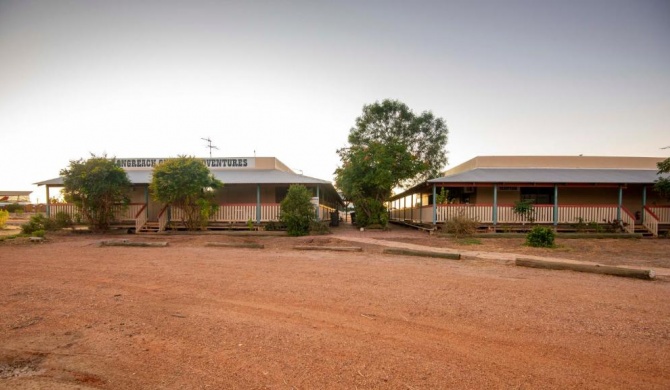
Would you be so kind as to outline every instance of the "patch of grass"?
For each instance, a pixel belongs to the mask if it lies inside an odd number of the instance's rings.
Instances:
[[[5,240],[10,240],[23,237],[28,237],[31,235],[20,233],[17,234],[1,236],[0,237],[0,242],[7,241]]]
[[[456,241],[458,244],[465,245],[480,245],[482,244],[481,240],[477,238],[469,237],[470,238],[465,238],[459,239]]]

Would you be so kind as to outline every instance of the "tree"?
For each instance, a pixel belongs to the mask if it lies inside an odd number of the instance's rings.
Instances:
[[[114,218],[114,207],[119,204],[126,205],[129,201],[127,194],[131,187],[131,183],[125,171],[117,165],[114,158],[110,159],[104,155],[100,157],[93,155],[88,159],[71,160],[69,167],[60,171],[60,175],[63,179],[64,186],[63,193],[66,201],[76,204],[80,209],[85,219],[93,230],[104,231],[108,230]]]
[[[654,189],[665,198],[670,200],[670,177],[659,177],[656,181],[654,185]],[[670,173],[670,158],[669,158],[661,162],[657,163],[658,171],[658,175]]]
[[[216,210],[218,205],[214,203],[214,190],[222,187],[223,183],[214,177],[204,163],[195,157],[179,156],[178,158],[168,159],[154,167],[150,189],[155,200],[182,209],[182,221],[188,230],[198,230],[205,226],[210,217]]]
[[[309,233],[311,223],[316,220],[314,205],[311,202],[312,192],[303,185],[291,185],[288,190],[286,197],[281,202],[281,206],[280,221],[286,224],[289,236],[303,236]]]
[[[387,217],[383,204],[396,187],[408,187],[439,175],[447,161],[445,148],[447,141],[448,130],[444,120],[436,117],[430,112],[424,112],[419,115],[414,114],[407,105],[396,100],[386,100],[364,106],[362,115],[356,119],[356,125],[350,131],[348,139],[350,145],[337,151],[343,164],[335,170],[337,186],[347,199],[351,199],[355,205],[357,224],[364,226],[371,224],[386,225]]]

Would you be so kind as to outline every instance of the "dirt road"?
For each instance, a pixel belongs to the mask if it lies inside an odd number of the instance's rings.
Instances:
[[[43,244],[1,244],[0,255],[0,388],[15,389],[228,389],[356,389],[529,388],[670,389],[670,282],[662,280],[653,282],[598,275],[519,268],[481,260],[456,261],[385,255],[376,247],[367,245],[361,253],[295,251],[293,245],[353,245],[334,236],[298,238],[202,236],[121,237],[136,240],[169,241],[167,248],[98,247],[102,236],[57,236]],[[204,246],[210,241],[223,242],[257,241],[266,249],[241,249]]]

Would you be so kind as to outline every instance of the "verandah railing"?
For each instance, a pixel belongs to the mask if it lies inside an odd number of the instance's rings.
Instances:
[[[580,221],[602,223],[616,221],[618,206],[614,205],[558,205],[557,224],[565,224],[576,223]],[[462,216],[488,224],[493,223],[493,204],[446,204],[436,206],[436,222],[441,223],[458,216]],[[410,208],[390,210],[391,219],[398,220],[411,220],[415,222],[432,223],[433,205]],[[531,221],[526,218],[514,212],[514,205],[497,205],[496,223],[526,223]],[[534,223],[545,224],[554,224],[554,205],[534,205],[532,219]],[[626,231],[634,232],[635,218],[628,210],[622,207],[620,215]]]
[[[113,209],[114,211],[114,221],[135,221],[142,213],[146,207],[146,204],[142,203],[132,203],[127,205],[115,205]],[[49,215],[52,217],[59,213],[64,213],[70,216],[74,220],[78,220],[83,221],[83,216],[80,209],[75,204],[67,203],[55,203],[49,205]]]
[[[659,221],[659,217],[654,213],[650,207],[645,206],[643,210],[643,224],[647,230],[653,234],[654,236],[658,236]]]

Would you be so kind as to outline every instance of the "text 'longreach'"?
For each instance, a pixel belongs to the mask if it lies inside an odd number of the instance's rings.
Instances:
[[[254,168],[254,158],[203,158],[202,161],[208,168],[220,169],[231,168]],[[116,159],[116,164],[120,167],[126,169],[151,168],[169,159],[170,158],[122,158],[120,159]]]

